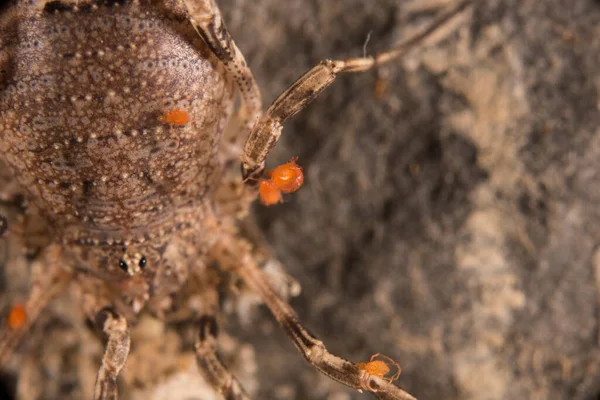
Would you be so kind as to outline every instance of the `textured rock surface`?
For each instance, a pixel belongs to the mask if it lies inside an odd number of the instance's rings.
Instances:
[[[404,369],[399,384],[419,399],[500,399],[509,398],[596,399],[600,390],[599,308],[600,290],[600,120],[598,91],[600,87],[600,3],[592,1],[481,1],[466,24],[439,45],[374,73],[345,76],[284,128],[283,141],[269,161],[270,167],[297,155],[306,172],[305,187],[279,207],[255,208],[261,225],[282,262],[303,287],[302,294],[292,301],[304,323],[335,353],[358,362],[380,351],[399,361]],[[372,32],[367,51],[382,50],[429,21],[427,12],[415,12],[442,1],[352,0],[332,1],[220,0],[226,21],[257,77],[267,103],[320,59],[361,55],[365,38]],[[369,397],[341,387],[309,368],[265,310],[246,325],[231,318],[224,328],[230,335],[254,345],[258,365],[259,399],[360,399]],[[56,332],[63,332],[62,346],[69,347],[69,329],[55,325]],[[66,377],[80,363],[73,356],[62,372]],[[53,313],[60,315],[60,302]],[[9,282],[20,282],[16,275]]]

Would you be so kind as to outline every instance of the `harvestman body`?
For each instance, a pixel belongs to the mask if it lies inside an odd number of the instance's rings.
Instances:
[[[220,140],[227,125],[237,127],[237,138],[247,138],[242,154],[242,176],[238,178],[237,209],[245,212],[257,195],[256,183],[265,166],[265,159],[281,135],[282,125],[334,81],[338,73],[365,71],[402,55],[471,4],[465,0],[422,33],[390,51],[371,57],[322,62],[295,82],[264,113],[258,87],[244,59],[225,27],[214,0],[122,1],[76,0],[52,1],[32,0],[14,2],[0,11],[0,154],[32,205],[50,222],[53,241],[40,256],[47,268],[34,279],[25,308],[28,321],[16,327],[4,327],[0,339],[0,366],[7,360],[16,345],[49,301],[69,283],[81,293],[84,312],[109,337],[104,358],[97,377],[94,399],[117,399],[117,376],[126,363],[130,342],[128,323],[144,308],[162,318],[179,305],[175,299],[178,291],[192,276],[201,283],[203,303],[196,311],[199,328],[196,350],[198,365],[209,382],[227,399],[248,399],[239,382],[226,369],[216,356],[216,288],[210,285],[208,261],[217,261],[220,268],[239,276],[249,288],[257,292],[307,361],[327,376],[357,390],[368,390],[381,399],[411,399],[409,395],[379,374],[329,353],[322,342],[304,330],[290,306],[276,293],[253,257],[253,246],[238,234],[237,221],[213,196],[222,183],[221,172],[225,163]],[[195,117],[175,128],[159,121],[163,95],[170,109]],[[242,100],[238,111],[232,118],[236,88]],[[7,227],[3,218],[0,231]]]

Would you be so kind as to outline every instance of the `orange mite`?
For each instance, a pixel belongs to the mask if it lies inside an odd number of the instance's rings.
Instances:
[[[158,117],[158,120],[162,123],[168,124],[172,127],[176,126],[181,127],[186,125],[193,121],[188,112],[183,109],[175,108],[168,110],[165,105],[162,99],[162,92],[159,92],[159,100],[161,108],[163,114]]]
[[[289,163],[284,164],[277,167],[274,170],[270,172],[271,176],[271,181],[284,193],[293,193],[301,187],[304,181],[304,176],[301,167],[296,163],[297,157],[290,159]]]
[[[279,203],[283,201],[281,191],[272,180],[260,179],[259,193],[260,199],[262,203],[267,206],[273,205]]]
[[[20,304],[15,304],[11,309],[9,313],[7,318],[9,327],[13,329],[17,329],[22,327],[26,323],[27,315],[24,306]]]
[[[187,111],[180,109],[174,109],[169,111],[166,109],[164,114],[158,117],[158,119],[160,122],[169,124],[173,126],[177,126],[179,127],[187,125],[191,120],[189,113]]]
[[[392,382],[398,379],[402,370],[398,363],[389,357],[378,353],[373,355],[367,363],[358,363],[357,366],[363,373],[360,380],[362,389],[370,391],[377,392],[378,390],[370,386],[369,376],[375,376],[388,381]],[[396,366],[396,371],[394,375],[390,377],[385,377],[390,371],[390,365]],[[377,357],[383,358],[385,360],[376,360]]]

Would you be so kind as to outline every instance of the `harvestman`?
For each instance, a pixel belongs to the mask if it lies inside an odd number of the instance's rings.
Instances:
[[[53,1],[20,1],[3,11],[0,21],[0,130],[0,154],[29,198],[52,225],[54,242],[40,255],[47,268],[32,278],[31,290],[25,305],[27,321],[4,328],[0,340],[0,366],[6,362],[17,344],[48,303],[69,284],[77,288],[85,314],[108,336],[105,354],[97,376],[94,399],[117,399],[117,377],[126,362],[130,346],[129,322],[144,308],[163,318],[176,304],[174,294],[193,277],[199,282],[203,303],[198,312],[199,333],[196,345],[197,363],[212,386],[227,399],[248,399],[239,382],[218,359],[216,346],[218,306],[216,288],[211,285],[207,260],[216,260],[221,269],[238,275],[249,288],[256,291],[307,361],[328,377],[358,390],[368,390],[380,399],[410,399],[414,398],[390,382],[381,367],[371,374],[365,363],[358,365],[334,355],[299,323],[295,311],[279,296],[254,259],[253,246],[239,235],[236,217],[224,214],[212,197],[219,182],[219,142],[234,105],[233,82],[242,100],[236,116],[237,137],[247,138],[241,157],[243,188],[237,200],[244,211],[257,196],[256,182],[265,168],[265,160],[282,133],[282,124],[300,111],[342,73],[366,71],[402,56],[467,8],[473,1],[463,1],[424,31],[387,52],[368,57],[324,61],[300,77],[263,112],[260,91],[245,60],[224,25],[220,11],[213,0],[167,0],[163,2],[75,0]],[[183,98],[189,98],[189,114],[198,117],[176,128],[166,129],[157,119],[157,93],[164,93],[176,103]],[[6,221],[0,218],[0,232],[6,228]]]

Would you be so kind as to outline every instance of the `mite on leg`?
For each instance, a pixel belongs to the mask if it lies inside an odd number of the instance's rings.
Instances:
[[[368,363],[358,363],[357,366],[362,372],[361,384],[364,390],[375,392],[379,390],[370,386],[370,376],[376,376],[386,380],[391,383],[399,378],[402,370],[398,363],[389,357],[378,353],[372,355]],[[390,365],[392,365],[397,369],[392,377],[385,377],[390,371]],[[385,360],[379,360],[376,358],[382,358]]]
[[[7,318],[7,323],[10,329],[3,329],[0,336],[0,368],[4,365],[12,354],[15,348],[36,320],[40,314],[53,299],[57,295],[63,291],[65,286],[71,281],[72,275],[62,269],[58,262],[60,258],[60,248],[57,244],[48,248],[42,256],[40,268],[34,269],[30,291],[28,297],[24,303],[12,308]]]
[[[7,319],[7,323],[10,329],[17,329],[22,328],[25,324],[27,320],[27,314],[25,308],[23,304],[18,303],[11,307]]]
[[[292,193],[298,190],[304,184],[304,176],[301,167],[295,162],[299,159],[294,156],[288,163],[280,165],[270,172],[270,180],[284,193]]]
[[[278,295],[265,275],[256,264],[252,255],[249,244],[232,235],[227,235],[212,248],[211,253],[224,269],[237,273],[249,287],[258,294],[290,338],[297,349],[311,365],[330,378],[355,389],[361,391],[365,389],[365,382],[364,371],[356,364],[330,353],[326,348],[323,342],[312,335],[302,325],[292,307]],[[367,385],[368,390],[381,399],[398,400],[415,400],[412,396],[382,377],[375,375],[369,375]]]
[[[292,193],[298,190],[302,185],[304,181],[304,176],[301,167],[296,163],[297,157],[291,159],[288,163],[280,165],[272,171],[267,171],[267,175],[270,175],[269,179],[259,179],[259,197],[262,204],[268,206],[283,202],[282,193]]]
[[[254,127],[245,145],[242,157],[242,170],[244,179],[251,177],[257,177],[263,170],[266,157],[278,141],[282,132],[284,122],[294,116],[313,100],[325,89],[333,83],[340,73],[363,72],[398,58],[402,56],[421,43],[425,39],[467,8],[473,0],[465,0],[452,10],[439,19],[423,32],[401,43],[391,50],[371,57],[354,58],[343,60],[327,60],[320,63],[302,76],[276,99]]]
[[[259,183],[259,197],[262,204],[266,206],[269,206],[283,202],[282,193],[275,183],[269,179],[261,179]]]

